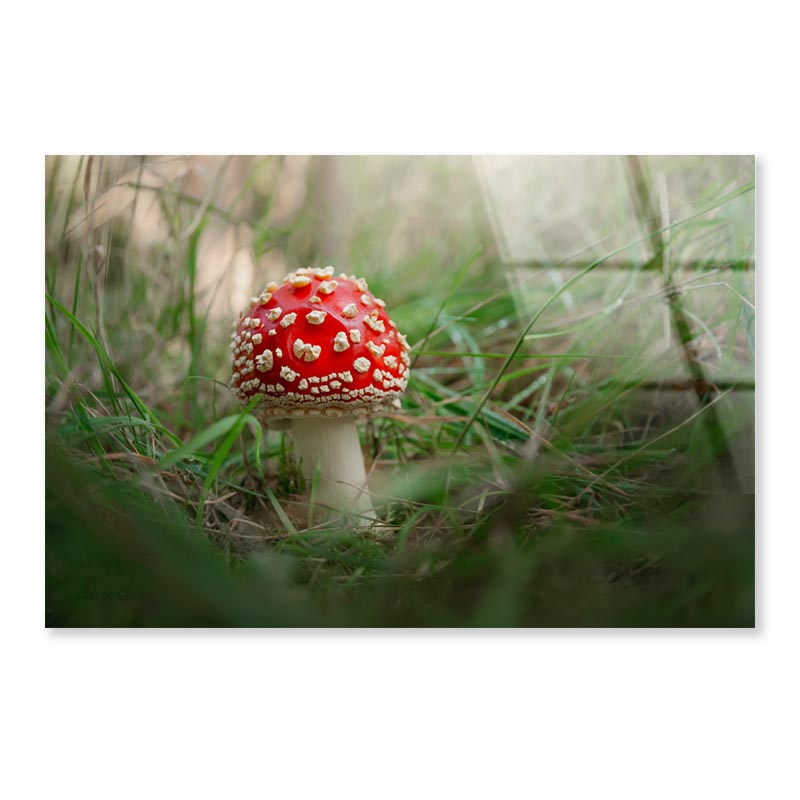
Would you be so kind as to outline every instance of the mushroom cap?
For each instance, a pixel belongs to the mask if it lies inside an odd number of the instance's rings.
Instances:
[[[270,283],[259,297],[254,297],[247,313],[240,316],[232,336],[232,377],[229,385],[243,406],[259,397],[256,413],[263,418],[283,418],[305,416],[365,415],[399,407],[399,399],[407,385],[409,365],[408,344],[384,310],[384,303],[369,292],[365,279],[342,273],[335,278],[333,266],[320,269],[300,269],[285,276],[281,284]]]

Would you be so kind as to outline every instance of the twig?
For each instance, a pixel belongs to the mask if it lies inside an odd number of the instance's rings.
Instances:
[[[694,390],[701,407],[707,410],[704,421],[715,457],[720,466],[723,482],[731,493],[741,494],[742,490],[732,453],[714,402],[718,395],[718,388],[707,379],[694,346],[694,335],[681,299],[681,294],[673,281],[667,255],[667,243],[664,236],[665,224],[655,213],[652,196],[643,164],[639,156],[631,155],[627,159],[634,202],[640,223],[648,228],[652,250],[652,254],[649,265],[664,276],[664,285],[673,325],[681,345],[685,362],[690,374]]]

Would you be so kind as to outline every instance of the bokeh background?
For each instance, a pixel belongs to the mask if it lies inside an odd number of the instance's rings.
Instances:
[[[46,159],[46,622],[54,626],[750,626],[754,620],[754,159],[746,156],[416,157],[233,156],[53,157]],[[367,536],[342,521],[313,526],[287,432],[262,428],[236,405],[227,388],[231,322],[264,285],[298,266],[327,266],[365,276],[413,347],[413,375],[401,412],[372,420],[361,431],[370,480],[384,525]]]

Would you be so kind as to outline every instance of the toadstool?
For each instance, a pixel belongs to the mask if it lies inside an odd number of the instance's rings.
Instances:
[[[231,388],[243,406],[258,398],[255,413],[262,423],[289,420],[295,449],[308,485],[319,469],[318,502],[340,510],[352,510],[366,521],[375,519],[358,436],[357,419],[400,406],[399,399],[406,387],[409,373],[409,345],[386,313],[384,302],[370,293],[365,279],[342,273],[335,277],[333,266],[298,270],[285,276],[282,283],[271,282],[260,296],[252,298],[249,310],[239,318],[231,338],[232,368]]]

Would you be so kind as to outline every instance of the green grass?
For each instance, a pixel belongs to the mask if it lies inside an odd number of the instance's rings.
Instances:
[[[204,188],[224,193],[192,194],[178,178],[157,186],[135,178],[137,159],[60,159],[48,159],[46,195],[46,622],[53,626],[743,626],[754,624],[754,557],[752,357],[753,348],[752,263],[718,257],[745,234],[723,214],[730,204],[751,198],[754,186],[704,178],[667,225],[642,223],[642,234],[579,265],[539,262],[509,273],[501,263],[470,171],[457,159],[347,159],[344,174],[357,209],[339,231],[321,213],[324,186],[315,160],[305,174],[305,200],[284,216],[276,213],[288,164],[278,158],[225,161]],[[400,413],[372,420],[361,431],[382,526],[367,534],[346,523],[311,526],[314,487],[305,487],[291,456],[291,438],[237,407],[227,388],[230,320],[214,306],[221,283],[202,284],[202,246],[236,227],[246,232],[257,264],[279,253],[289,267],[331,264],[364,275],[414,347],[411,382]],[[81,207],[125,176],[133,201],[107,220],[67,234]],[[609,259],[653,247],[663,237],[669,246],[658,270],[647,260],[609,271]],[[136,205],[154,202],[160,224],[149,240],[137,238]],[[684,364],[688,352],[711,389],[701,390]],[[669,264],[673,303],[667,302],[663,260]],[[259,266],[249,293],[260,291],[267,279]],[[680,268],[680,253],[691,254],[692,270]],[[425,214],[411,190],[420,184]],[[674,327],[676,306],[688,325]],[[724,459],[735,459],[734,481]]]

